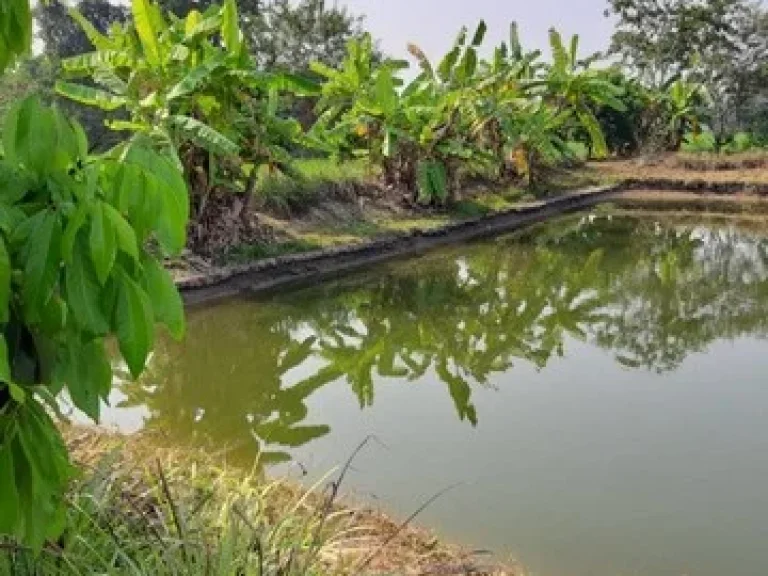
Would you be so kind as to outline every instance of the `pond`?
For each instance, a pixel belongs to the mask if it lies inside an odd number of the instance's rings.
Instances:
[[[144,426],[164,430],[174,442],[225,450],[248,466],[257,455],[291,474],[314,478],[343,462],[366,437],[374,438],[354,461],[345,490],[405,516],[438,491],[453,487],[418,518],[445,538],[518,558],[534,574],[545,576],[673,575],[732,576],[768,574],[768,240],[759,233],[764,223],[675,219],[647,214],[642,217],[599,211],[570,217],[511,236],[453,248],[268,298],[231,302],[190,313],[188,336],[183,345],[161,342],[142,383],[122,385],[121,405],[110,410],[106,419],[127,429]]]

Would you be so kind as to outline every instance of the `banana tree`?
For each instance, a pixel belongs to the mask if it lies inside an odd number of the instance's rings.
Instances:
[[[469,170],[488,157],[473,141],[465,125],[462,111],[477,69],[477,50],[485,33],[485,25],[481,23],[471,40],[467,42],[467,29],[462,30],[454,47],[435,68],[418,47],[411,45],[408,50],[418,59],[422,73],[402,89],[403,82],[397,75],[407,64],[400,61],[386,61],[376,66],[369,57],[372,46],[370,37],[350,43],[346,60],[339,71],[316,65],[313,69],[327,79],[318,105],[319,119],[312,132],[316,140],[325,144],[329,151],[338,155],[367,156],[373,164],[381,167],[384,180],[391,187],[407,191],[411,199],[424,204],[445,202],[458,193],[459,172]]]
[[[539,181],[542,167],[546,164],[554,164],[563,159],[570,157],[571,152],[562,136],[564,128],[571,117],[571,111],[558,110],[541,100],[533,100],[520,108],[515,115],[507,118],[502,127],[508,139],[511,163],[514,167],[517,174],[525,177],[529,187],[535,188]]]
[[[525,109],[532,103],[528,93],[528,85],[544,68],[544,64],[539,62],[541,51],[525,51],[520,40],[517,23],[510,24],[509,40],[495,48],[492,59],[480,62],[476,80],[472,85],[473,95],[466,99],[464,112],[470,124],[471,132],[481,145],[496,157],[496,171],[501,178],[508,175],[511,165],[508,161],[509,135],[504,130],[514,118],[525,115]]]
[[[532,93],[540,95],[559,111],[570,111],[576,125],[584,129],[588,134],[593,155],[599,158],[604,157],[608,151],[604,135],[594,111],[596,107],[608,107],[618,111],[624,111],[625,107],[620,98],[622,91],[621,87],[614,84],[599,70],[591,68],[591,63],[597,59],[597,54],[580,61],[578,56],[579,36],[575,34],[566,48],[561,35],[554,27],[549,33],[552,55],[552,63],[548,68],[545,76],[530,83]]]
[[[702,84],[692,83],[681,79],[677,79],[669,85],[661,95],[661,99],[669,117],[670,144],[673,150],[679,150],[686,131],[691,131],[695,134],[699,133],[701,120],[704,108],[710,104],[711,100],[708,92]]]
[[[149,0],[131,0],[132,20],[124,25],[113,25],[107,35],[102,34],[74,9],[71,13],[93,44],[95,51],[64,60],[61,66],[68,80],[56,83],[57,92],[80,103],[123,114],[107,124],[115,130],[147,135],[184,169],[192,195],[193,222],[190,237],[192,246],[204,251],[209,249],[210,234],[220,218],[222,203],[227,204],[228,219],[234,222],[243,214],[248,197],[234,199],[229,192],[247,192],[259,166],[265,164],[274,169],[285,165],[289,155],[284,145],[299,142],[302,133],[295,122],[289,128],[278,120],[273,102],[282,90],[306,95],[315,91],[313,84],[293,75],[264,73],[257,70],[247,50],[238,23],[236,0],[225,0],[223,7],[213,6],[203,13],[193,10],[183,19],[163,16],[160,5]],[[87,82],[74,83],[76,78]]]

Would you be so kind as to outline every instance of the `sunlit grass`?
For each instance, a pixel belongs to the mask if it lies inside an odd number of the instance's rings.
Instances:
[[[370,164],[363,160],[348,161],[340,163],[330,159],[318,158],[295,160],[294,167],[305,179],[312,181],[331,181],[335,182],[344,181],[361,181],[370,177],[373,173]]]
[[[257,204],[263,209],[288,215],[304,211],[309,207],[327,199],[342,195],[348,187],[362,183],[372,175],[369,165],[362,161],[339,163],[329,159],[297,159],[292,166],[293,173],[291,175],[265,172],[261,174],[255,192]]]
[[[133,450],[124,460],[122,450],[99,441],[82,467],[86,472],[69,493],[65,534],[58,542],[47,545],[40,554],[5,542],[0,555],[0,574],[27,575],[107,574],[116,576],[173,575],[313,576],[342,574],[334,560],[338,544],[351,534],[348,512],[338,511],[332,496],[320,494],[320,486],[308,491],[299,490],[283,481],[266,480],[260,471],[229,470],[213,460],[207,461],[198,454],[194,460],[183,453],[145,448],[146,453]]]

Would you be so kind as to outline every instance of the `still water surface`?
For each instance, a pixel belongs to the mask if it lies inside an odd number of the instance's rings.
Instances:
[[[165,430],[174,441],[226,449],[243,464],[251,464],[257,454],[297,475],[304,468],[312,478],[340,463],[370,434],[376,438],[355,461],[346,489],[404,515],[442,488],[458,485],[423,514],[421,522],[435,527],[444,537],[520,559],[533,574],[544,576],[606,576],[627,575],[754,576],[768,574],[768,261],[768,239],[748,227],[728,222],[696,222],[597,213],[567,218],[514,236],[458,247],[266,299],[233,302],[190,313],[187,340],[181,345],[161,341],[145,380],[122,386],[123,401],[106,418],[126,429],[140,426]]]

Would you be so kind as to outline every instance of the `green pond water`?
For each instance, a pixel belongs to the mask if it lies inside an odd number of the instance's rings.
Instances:
[[[123,385],[116,405],[105,420],[128,430],[144,427],[164,430],[172,442],[228,451],[240,464],[251,465],[259,452],[282,473],[313,479],[344,461],[365,437],[375,437],[355,460],[346,481],[346,491],[404,516],[444,487],[456,486],[422,514],[418,522],[435,528],[444,538],[520,559],[532,574],[547,576],[605,576],[628,575],[752,576],[768,574],[768,275],[768,240],[757,231],[766,224],[748,226],[728,221],[685,221],[650,215],[639,218],[598,212],[566,218],[514,236],[460,246],[268,298],[232,302],[189,313],[188,337],[182,345],[161,341],[143,382]]]

